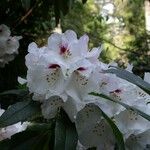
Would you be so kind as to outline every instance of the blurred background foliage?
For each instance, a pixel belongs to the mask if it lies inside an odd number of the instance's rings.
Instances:
[[[133,64],[135,73],[142,76],[144,72],[150,71],[150,48],[148,44],[148,40],[150,37],[146,30],[145,23],[145,0],[76,0],[7,0],[0,0],[0,24],[5,24],[10,27],[11,32],[12,30],[12,35],[20,35],[24,37],[20,42],[19,55],[15,59],[3,68],[0,68],[0,91],[18,88],[18,84],[17,79],[18,76],[25,77],[26,75],[25,58],[24,58],[27,53],[27,47],[32,41],[36,41],[40,47],[47,42],[47,37],[52,33],[57,25],[59,26],[59,30],[63,32],[68,29],[73,29],[80,36],[84,34],[88,34],[90,38],[90,47],[94,46],[97,47],[102,45],[103,49],[102,55],[101,59],[105,62],[117,61],[120,66],[126,66],[128,62]],[[105,7],[110,6],[112,7]]]
[[[120,66],[125,66],[129,63],[133,64],[134,68],[134,72],[142,76],[144,71],[150,71],[150,48],[149,50],[147,39],[149,39],[150,37],[147,33],[145,27],[145,15],[144,0],[98,0],[92,1],[94,0],[88,0],[85,6],[78,2],[76,2],[74,7],[72,11],[66,15],[62,22],[62,27],[63,31],[69,28],[74,30],[81,35],[87,33],[90,38],[90,42],[92,46],[99,46],[99,44],[103,44],[103,48],[102,57],[103,61],[107,62],[111,62],[113,60],[118,62]],[[104,7],[110,4],[114,4],[113,13],[107,14],[107,16],[102,13]],[[76,13],[80,11],[80,14]]]

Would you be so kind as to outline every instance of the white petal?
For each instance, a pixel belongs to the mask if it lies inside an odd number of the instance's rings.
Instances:
[[[0,141],[5,140],[3,139],[11,138],[11,136],[19,132],[26,130],[27,126],[31,124],[29,122],[25,122],[23,123],[19,122],[17,123],[12,125],[5,128],[0,129]]]
[[[101,150],[106,148],[108,146],[113,146],[115,142],[115,140],[113,136],[112,130],[110,127],[102,117],[101,111],[100,111],[99,107],[94,104],[87,104],[77,115],[76,121],[76,125],[79,138],[79,140],[83,146],[87,147],[88,148],[92,147],[96,147]]]
[[[133,65],[132,64],[128,64],[126,70],[132,73]]]
[[[6,25],[2,24],[0,26],[0,30],[3,32],[0,32],[0,37],[8,38],[10,36],[11,32],[10,30]]]
[[[90,51],[87,53],[87,58],[91,58],[92,60],[92,58],[96,60],[97,60],[101,52],[102,51],[100,47],[96,48],[94,48]]]
[[[48,47],[50,51],[53,51],[59,53],[60,52],[60,48],[62,40],[62,35],[58,33],[55,33],[51,35],[48,39]]]
[[[69,97],[65,103],[64,102],[63,108],[68,115],[71,121],[74,122],[75,122],[75,121],[76,116],[78,112],[79,111],[85,106],[83,104],[78,102],[74,99],[70,97]]]
[[[64,37],[65,36],[69,43],[72,42],[76,41],[77,40],[77,36],[75,32],[72,30],[68,30],[64,33]]]
[[[81,51],[80,50],[81,54],[81,55],[86,56],[88,52],[88,47],[89,37],[86,35],[84,35],[80,37],[79,42],[80,47]]]
[[[55,117],[58,112],[59,109],[61,109],[59,108],[63,106],[63,100],[58,96],[54,96],[48,99],[49,100],[44,101],[42,105],[41,104],[42,113],[44,117],[44,118],[49,119],[51,119]]]
[[[54,95],[59,95],[63,94],[63,92],[65,88],[65,84],[63,75],[60,69],[59,68],[55,69],[44,68],[46,67],[42,65],[37,65],[36,67],[35,65],[33,69],[29,69],[27,75],[27,82],[28,80],[27,86],[28,86],[31,93],[36,93],[41,95],[45,95],[45,98],[49,99],[48,98]]]
[[[98,91],[96,92],[100,91],[97,89],[99,89],[97,77],[97,73],[93,72],[89,77],[83,76],[83,75],[79,73],[81,72],[76,72],[74,73],[73,73],[70,79],[70,81],[69,81],[65,90],[67,94],[77,101],[79,102],[82,101],[86,101],[92,99],[93,101],[93,96],[89,95],[89,93],[95,91],[95,92]]]
[[[147,71],[144,75],[144,80],[149,83],[150,83],[150,73],[148,72]]]
[[[36,43],[34,42],[33,42],[29,44],[28,48],[28,52],[31,53],[36,53],[37,49],[38,48]]]
[[[129,150],[149,150],[150,148],[150,129],[148,130],[147,130],[144,132],[140,134],[136,135],[132,134],[126,141],[125,144],[128,149],[129,147]]]
[[[22,85],[28,82],[27,81],[27,80],[20,77],[18,77],[18,82]]]
[[[150,125],[150,122],[139,115],[137,114],[138,113],[130,110],[126,110],[124,111],[123,111],[119,114],[114,117],[114,119],[117,125],[120,130],[125,136],[125,137],[129,137],[132,134],[136,132],[139,133],[141,133],[148,129],[149,129]]]

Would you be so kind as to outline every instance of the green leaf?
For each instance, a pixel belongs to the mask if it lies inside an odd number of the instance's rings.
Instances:
[[[11,137],[11,139],[7,139],[3,141],[0,142],[0,146],[1,150],[34,150],[45,150],[52,149],[51,144],[52,143],[53,143],[52,139],[53,135],[53,130],[54,126],[53,123],[48,124],[42,123],[44,124],[39,124],[33,125],[26,130],[22,132],[16,134]],[[42,130],[39,130],[40,129]]]
[[[71,122],[66,114],[62,111],[60,115],[56,120],[55,133],[55,137],[54,150],[63,150],[61,149],[68,150],[76,150],[77,140],[78,140],[77,136],[76,127],[75,129],[75,124]]]
[[[56,120],[55,131],[55,139],[54,150],[58,150],[65,149],[65,145],[66,131],[65,122],[62,121],[64,120],[58,119]]]
[[[66,133],[66,139],[65,146],[65,150],[76,150],[77,140],[78,140],[77,133],[75,126],[73,124],[69,125],[69,124],[65,127],[67,128]]]
[[[115,74],[119,77],[128,81],[138,86],[142,89],[149,94],[150,94],[150,84],[146,82],[139,77],[135,75],[134,74],[129,72],[129,71],[118,68],[116,69],[112,69],[104,70],[104,73],[111,73]]]
[[[28,90],[24,89],[16,89],[12,90],[5,91],[1,93],[0,92],[0,96],[7,95],[15,95],[24,96],[28,94],[29,93]]]
[[[92,92],[88,94],[93,95],[99,97],[104,98],[111,101],[119,104],[126,108],[126,109],[130,110],[135,111],[144,118],[150,121],[150,116],[136,108],[133,107],[119,101],[113,99],[103,94],[95,93],[96,92]]]
[[[0,118],[0,128],[14,124],[21,121],[26,121],[38,115],[41,111],[40,112],[40,107],[39,103],[28,100],[28,101],[19,102],[11,106],[4,112]]]
[[[110,118],[99,108],[101,111],[103,116],[109,124],[110,125],[112,129],[117,142],[118,149],[121,150],[125,150],[125,147],[122,133],[120,131],[118,128]]]

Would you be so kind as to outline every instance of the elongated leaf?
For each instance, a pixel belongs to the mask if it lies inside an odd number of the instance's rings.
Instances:
[[[75,129],[75,124],[71,122],[66,114],[62,111],[60,116],[56,119],[55,134],[55,139],[54,150],[63,150],[61,149],[68,150],[76,150],[77,140],[78,140],[77,136],[76,127]]]
[[[120,131],[118,128],[110,118],[101,110],[103,116],[107,121],[108,122],[112,129],[117,142],[117,147],[118,145],[119,150],[125,150],[125,147],[122,133]]]
[[[40,105],[37,103],[29,100],[27,101],[19,102],[11,106],[4,112],[0,118],[0,128],[14,124],[21,121],[25,121],[32,118],[40,113]]]
[[[58,119],[56,120],[55,133],[55,139],[54,150],[58,150],[65,149],[65,145],[66,131],[65,122],[62,121],[64,120]]]
[[[67,125],[66,129],[67,127],[66,134],[65,149],[66,150],[76,150],[77,140],[78,140],[77,136],[77,132],[75,127],[74,124],[70,124],[72,125]]]
[[[23,96],[28,94],[29,93],[28,90],[24,89],[13,89],[15,90],[10,90],[0,93],[0,96],[3,95],[1,96],[6,95],[16,95]]]
[[[135,75],[134,74],[122,69],[107,69],[109,70],[104,70],[104,73],[111,73],[115,74],[119,77],[128,81],[138,86],[142,89],[149,94],[150,94],[150,84],[146,82],[139,77]]]
[[[135,111],[144,118],[150,121],[150,116],[136,108],[133,107],[119,101],[113,99],[103,94],[95,93],[96,92],[91,92],[90,95],[93,95],[99,97],[104,98],[108,100],[112,101],[121,105],[126,108],[126,109]]]

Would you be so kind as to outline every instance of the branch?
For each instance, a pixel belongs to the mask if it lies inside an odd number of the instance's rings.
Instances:
[[[135,52],[135,49],[128,49],[122,48],[116,45],[110,41],[100,37],[100,39],[99,37],[95,37],[95,36],[91,34],[90,36],[96,39],[99,39],[101,41],[103,41],[109,44],[110,44],[116,48],[122,51],[129,53],[133,53],[135,55],[143,55],[143,53],[141,53]]]

